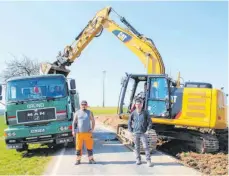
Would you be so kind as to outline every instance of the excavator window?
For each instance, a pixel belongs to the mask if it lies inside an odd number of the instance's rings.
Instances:
[[[168,108],[169,101],[168,96],[169,98],[168,84],[167,79],[164,77],[152,77],[154,78],[149,78],[149,85],[150,83],[149,89],[147,105],[148,110],[150,115],[152,115],[156,117],[167,116],[169,115],[167,110]]]
[[[130,78],[128,82],[128,85],[127,85],[124,99],[123,104],[124,104],[123,108],[123,112],[126,113],[128,113],[130,111],[130,107],[132,102],[132,98],[135,90],[136,80],[132,78]]]
[[[186,87],[193,88],[191,87],[196,88],[213,88],[212,84],[208,83],[196,82],[186,82],[184,87]]]
[[[136,82],[133,94],[134,95],[132,99],[131,99],[132,101],[130,105],[131,109],[130,107],[130,112],[134,111],[135,107],[135,101],[138,97],[139,98],[143,100],[143,108],[145,108],[145,99],[147,91],[147,83],[148,82],[144,81],[135,80]]]
[[[121,90],[120,97],[121,102],[119,105],[120,110],[120,114],[125,113],[123,114],[130,113],[135,109],[134,102],[136,98],[142,95],[143,95],[144,99],[144,108],[148,110],[150,115],[152,115],[155,117],[162,117],[169,118],[169,110],[168,112],[169,106],[169,86],[168,79],[165,77],[151,77],[147,75],[131,75],[127,80],[123,86]],[[144,84],[148,82],[148,84]],[[124,106],[120,105],[123,104]]]
[[[126,77],[128,78],[122,79],[122,88],[120,93],[119,104],[119,113],[129,113],[133,111],[134,109],[134,102],[137,97],[141,97],[141,98],[146,96],[146,86],[145,84],[147,80],[147,76],[145,75],[130,75]],[[145,105],[145,102],[144,103]]]

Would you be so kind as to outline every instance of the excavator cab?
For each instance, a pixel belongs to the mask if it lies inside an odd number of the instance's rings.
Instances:
[[[227,121],[226,119],[225,104],[222,99],[226,96],[220,91],[212,88],[211,84],[205,83],[190,82],[183,87],[177,87],[176,83],[170,78],[163,74],[161,75],[141,75],[127,74],[125,78],[122,81],[122,86],[119,99],[118,113],[120,119],[128,120],[129,116],[133,109],[134,99],[139,96],[139,90],[145,94],[144,101],[144,109],[148,111],[153,123],[152,133],[148,137],[149,140],[153,139],[150,145],[153,151],[156,145],[155,141],[159,138],[164,139],[174,139],[182,141],[191,148],[200,153],[212,153],[218,151],[220,146],[226,149],[225,143],[227,143],[228,136]],[[126,123],[118,124],[117,133],[120,139],[124,141],[129,141],[129,145],[133,146],[132,142],[128,135],[128,127]],[[198,130],[198,128],[212,129],[216,129],[214,135],[206,134]],[[147,88],[144,93],[143,85],[146,81]]]
[[[122,85],[119,100],[118,109],[118,113],[121,119],[127,119],[129,115],[134,109],[134,102],[136,98],[142,98],[144,102],[143,107],[144,109],[148,111],[150,115],[156,118],[170,118],[171,116],[171,95],[170,95],[173,88],[175,88],[175,84],[171,81],[172,80],[166,76],[168,75],[143,75],[127,74],[125,78],[122,81]],[[145,83],[146,85],[146,89],[144,88]]]

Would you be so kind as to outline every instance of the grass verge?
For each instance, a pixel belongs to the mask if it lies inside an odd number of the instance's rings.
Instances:
[[[5,143],[3,133],[4,133],[4,129],[8,127],[5,124],[4,119],[1,115],[0,120],[0,175],[38,175],[42,174],[44,170],[46,165],[49,161],[51,158],[51,156],[47,156],[44,152],[38,155],[30,157],[24,157],[24,153],[19,153],[12,149],[7,149]],[[35,148],[38,146],[36,145],[31,145],[30,148]]]

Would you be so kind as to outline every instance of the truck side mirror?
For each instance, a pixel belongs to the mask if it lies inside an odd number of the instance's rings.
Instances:
[[[0,95],[2,95],[2,85],[0,85]]]
[[[76,94],[76,90],[70,90],[71,95],[72,94]]]
[[[126,81],[126,77],[123,77],[121,80],[121,84],[123,87]]]
[[[0,100],[2,100],[2,85],[0,85]]]
[[[70,88],[72,89],[76,89],[76,86],[75,81],[76,80],[72,79],[70,81]]]
[[[121,85],[123,85],[124,81],[123,77],[121,80]]]

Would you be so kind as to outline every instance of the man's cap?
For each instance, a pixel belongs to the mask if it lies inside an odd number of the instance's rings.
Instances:
[[[82,100],[81,103],[82,104],[87,104],[87,101],[86,100]]]

